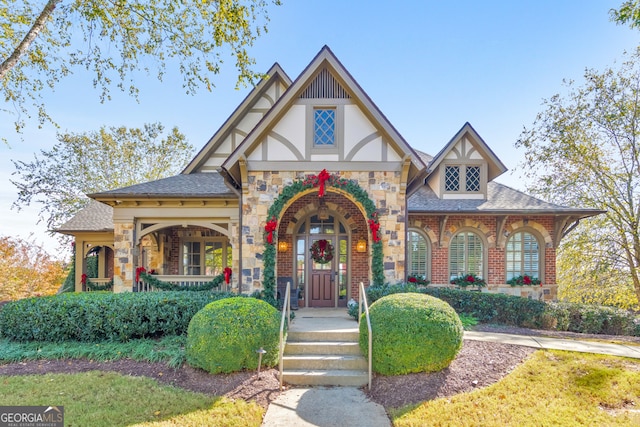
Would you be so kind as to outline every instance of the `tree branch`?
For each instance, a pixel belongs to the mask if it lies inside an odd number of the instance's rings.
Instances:
[[[45,26],[47,21],[52,14],[57,5],[63,1],[61,0],[49,0],[36,20],[23,39],[8,58],[0,64],[0,81],[3,80],[7,73],[16,65],[19,60],[28,50],[30,46]]]

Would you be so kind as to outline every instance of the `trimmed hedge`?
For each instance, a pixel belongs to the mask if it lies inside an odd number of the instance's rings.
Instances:
[[[7,303],[0,311],[0,336],[17,341],[46,341],[53,342],[74,341],[97,342],[107,340],[126,341],[136,338],[186,334],[190,320],[198,311],[212,301],[237,296],[231,293],[193,292],[164,292],[130,293],[93,292],[62,294],[48,297],[30,298]]]
[[[548,325],[558,330],[594,334],[640,336],[640,317],[628,311],[621,309],[612,307],[562,302],[557,302],[548,304],[547,313],[554,320],[554,324]]]
[[[186,360],[192,366],[201,368],[211,373],[228,373],[248,369],[257,369],[259,355],[256,351],[261,348],[267,351],[262,358],[262,366],[275,366],[278,362],[279,329],[282,315],[273,306],[266,302],[252,298],[238,297],[212,302],[195,314],[189,325],[186,348]]]
[[[446,301],[459,313],[471,315],[483,323],[495,323],[533,328],[552,329],[582,333],[618,335],[640,336],[640,316],[629,311],[611,307],[584,304],[559,302],[551,303],[508,295],[444,288],[417,288],[411,284],[372,286],[367,289],[367,297],[370,303],[386,295],[397,293],[415,292],[424,293]],[[349,313],[357,319],[357,304],[349,308]]]
[[[534,327],[539,326],[541,317],[545,311],[546,303],[536,300],[501,294],[495,294],[444,288],[425,288],[423,292],[446,301],[459,313],[470,314],[480,321],[486,323],[491,322],[524,327]]]
[[[445,301],[423,294],[406,293],[390,295],[382,298],[370,306],[370,315],[373,337],[373,355],[372,362],[374,371],[386,375],[398,375],[419,372],[434,372],[446,368],[454,359],[462,346],[463,336],[462,324],[456,312]],[[366,357],[368,353],[368,329],[364,313],[360,325],[360,346]]]

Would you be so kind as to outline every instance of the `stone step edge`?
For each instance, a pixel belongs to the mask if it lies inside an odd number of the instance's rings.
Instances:
[[[283,370],[283,374],[284,378],[295,375],[300,376],[325,377],[364,377],[368,379],[368,372],[361,370],[338,370],[334,369],[328,370],[316,369],[311,370]]]

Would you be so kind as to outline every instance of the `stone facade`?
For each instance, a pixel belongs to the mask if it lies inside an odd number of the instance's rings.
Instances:
[[[134,271],[137,265],[137,257],[134,257],[134,231],[135,227],[133,223],[114,223],[114,274],[113,278],[114,282],[113,292],[120,292],[131,291],[133,288],[134,276]]]
[[[280,195],[283,189],[295,181],[304,179],[306,175],[318,174],[318,171],[293,172],[251,171],[248,178],[248,195],[243,195],[242,256],[242,278],[243,290],[252,289],[261,289],[261,273],[263,266],[262,255],[264,250],[265,238],[264,227],[268,220],[267,215],[269,208]],[[377,209],[382,235],[385,277],[390,282],[403,281],[405,261],[404,244],[406,209],[405,193],[401,192],[401,174],[397,172],[363,172],[345,171],[334,173],[342,178],[356,181],[369,195]],[[327,199],[335,212],[343,211],[352,214],[349,210],[357,210],[359,215],[357,232],[353,232],[351,241],[355,243],[366,231],[366,241],[370,240],[364,208],[353,201],[344,204],[339,198],[352,199],[352,196],[343,190],[327,187]],[[286,237],[287,218],[299,210],[293,204],[308,205],[313,199],[302,193],[295,196],[277,219],[279,224],[279,236]],[[352,274],[352,281],[361,279],[366,285],[370,283],[371,277],[368,259],[365,265],[362,255],[352,250],[351,267],[358,271]],[[281,275],[286,267],[278,262],[276,266],[277,275]],[[367,265],[367,276],[363,278],[360,266]],[[317,201],[317,190],[311,190]],[[349,207],[349,203],[355,204],[354,208]]]

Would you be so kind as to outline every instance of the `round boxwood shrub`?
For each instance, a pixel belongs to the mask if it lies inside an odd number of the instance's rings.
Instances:
[[[370,313],[373,339],[372,344],[373,352],[372,367],[375,372],[387,375],[396,375],[419,372],[433,372],[441,370],[448,366],[462,347],[463,335],[463,328],[459,317],[450,305],[443,301],[427,295],[411,293],[390,295],[380,299],[370,306]],[[366,357],[368,354],[368,329],[364,312],[360,324],[360,346]]]
[[[281,315],[273,306],[263,301],[252,298],[235,297],[210,303],[194,315],[190,322],[187,333],[186,360],[192,366],[201,368],[211,373],[228,373],[248,369],[257,369],[258,355],[256,351],[262,347],[266,352],[262,358],[262,366],[274,366],[278,361],[279,328]]]

